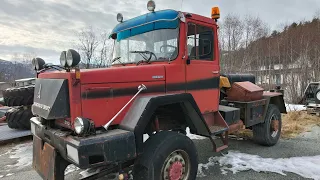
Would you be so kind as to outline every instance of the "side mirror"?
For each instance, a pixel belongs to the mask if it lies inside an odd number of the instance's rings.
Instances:
[[[117,33],[112,33],[114,34],[110,34],[112,35],[110,36],[113,40],[117,39]]]

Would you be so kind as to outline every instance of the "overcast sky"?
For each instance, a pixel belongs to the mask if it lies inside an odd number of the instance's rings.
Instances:
[[[58,59],[61,51],[69,48],[73,48],[77,38],[75,35],[77,31],[89,26],[108,30],[113,28],[116,24],[116,14],[119,12],[123,13],[125,19],[130,18],[148,12],[146,8],[147,0],[0,0],[0,59],[10,60],[13,53],[19,53],[30,52],[34,53],[48,61],[58,63]],[[220,6],[221,17],[229,13],[235,13],[243,16],[247,14],[258,16],[264,21],[268,23],[272,29],[280,27],[279,24],[288,23],[301,20],[311,20],[320,8],[320,0],[183,0],[182,10],[193,13],[197,13],[206,16],[210,16],[212,6]],[[166,8],[181,10],[181,0],[156,0],[157,9],[168,9]]]

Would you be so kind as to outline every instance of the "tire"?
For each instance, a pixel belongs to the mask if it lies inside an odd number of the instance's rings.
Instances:
[[[34,86],[28,86],[24,87],[14,88],[9,88],[4,91],[3,90],[4,103],[5,105],[10,107],[15,106],[26,106],[31,105],[33,104],[34,92]]]
[[[196,148],[194,144],[191,139],[184,135],[176,132],[168,131],[163,131],[152,136],[145,142],[144,151],[142,155],[137,158],[134,165],[133,171],[133,175],[134,179],[145,180],[162,180],[166,178],[163,176],[179,176],[173,179],[178,179],[180,174],[181,176],[181,171],[188,171],[187,176],[182,176],[183,180],[192,180],[196,179],[197,172],[198,166],[198,157]],[[172,164],[169,162],[172,160]]]
[[[18,129],[29,130],[31,125],[30,120],[33,116],[32,111],[31,113],[31,108],[27,107],[21,107],[17,108],[13,108],[6,112],[6,114],[5,114],[8,125],[11,129]]]
[[[278,141],[280,137],[281,133],[282,122],[281,118],[281,114],[277,106],[273,104],[270,104],[267,111],[265,119],[265,122],[260,124],[255,125],[252,127],[253,133],[253,139],[255,143],[266,146],[271,146],[275,145]],[[277,130],[274,129],[272,125],[273,122],[277,122],[274,120],[278,120],[278,126],[275,126]]]

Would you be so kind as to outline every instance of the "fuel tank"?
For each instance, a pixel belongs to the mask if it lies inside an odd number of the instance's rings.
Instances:
[[[248,81],[254,84],[255,84],[255,76],[252,74],[220,74],[223,76],[228,78],[231,85],[232,84],[235,82],[241,82]]]

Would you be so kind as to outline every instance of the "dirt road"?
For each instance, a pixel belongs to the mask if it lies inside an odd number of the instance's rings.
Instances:
[[[228,151],[222,152],[227,156],[224,156],[220,153],[213,153],[209,141],[205,139],[201,140],[193,139],[198,149],[200,165],[202,171],[197,179],[201,180],[224,179],[250,180],[251,179],[266,179],[270,180],[275,179],[306,179],[295,172],[304,176],[309,175],[315,179],[320,179],[320,127],[317,127],[311,132],[294,139],[281,140],[276,146],[268,148],[253,144],[250,140],[230,140],[230,147]],[[0,149],[0,179],[7,180],[22,180],[20,179],[36,180],[40,179],[36,172],[32,170],[31,166],[32,160],[32,146],[31,142],[24,142],[24,143],[2,146]],[[77,170],[71,167],[68,171],[67,179],[78,179],[80,170]],[[263,171],[274,171],[284,169],[284,170],[295,171],[294,173],[283,172],[287,175],[282,175],[278,173],[270,172],[256,172],[252,169]],[[214,166],[211,165],[214,163],[208,163],[209,157],[216,157]],[[228,168],[234,171],[241,171],[234,174]],[[206,170],[203,166],[211,166]],[[246,154],[239,154],[239,152],[244,153]]]

